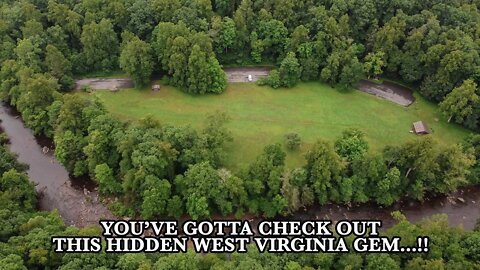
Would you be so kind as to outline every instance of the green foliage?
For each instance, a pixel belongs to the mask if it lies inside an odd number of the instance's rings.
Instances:
[[[41,50],[37,44],[32,43],[30,39],[23,39],[18,42],[18,46],[14,49],[16,54],[18,63],[23,66],[27,66],[37,72],[41,71],[41,65],[40,56]]]
[[[167,203],[170,197],[171,191],[171,187],[170,183],[166,180],[160,180],[153,176],[146,176],[145,183],[143,189],[143,200],[141,213],[144,218],[149,219],[154,217],[163,215],[167,213]]]
[[[60,85],[62,90],[70,90],[73,88],[74,84],[71,71],[72,71],[72,67],[70,61],[67,59],[65,57],[59,49],[52,45],[47,45],[46,49],[45,64],[50,74],[57,79]]]
[[[286,57],[282,60],[279,70],[279,74],[281,83],[284,87],[288,87],[289,88],[295,86],[300,78],[301,73],[301,69],[297,59],[294,52],[289,52]]]
[[[372,52],[368,53],[366,57],[365,58],[364,68],[365,72],[369,78],[371,77],[378,78],[383,72],[382,68],[383,68],[385,64],[383,60],[383,59],[385,55],[386,54],[381,51],[379,51],[374,53]]]
[[[462,152],[459,146],[446,146],[440,145],[431,139],[426,137],[426,139],[418,140],[405,144],[399,147],[387,147],[385,150],[385,156],[387,163],[398,168],[401,173],[401,188],[411,197],[417,199],[423,199],[425,193],[429,191],[443,193],[454,190],[458,187],[467,183],[467,176],[469,168],[474,164],[473,158],[470,154]]]
[[[114,31],[112,23],[106,19],[102,19],[99,23],[93,22],[84,26],[82,34],[80,39],[83,47],[83,53],[87,64],[91,70],[112,70],[117,65],[118,51],[118,42],[117,35]]]
[[[333,147],[330,143],[320,140],[307,152],[306,157],[307,163],[305,167],[307,174],[307,181],[312,186],[315,191],[315,194],[320,204],[325,204],[329,199],[338,200],[339,196],[335,187],[341,180],[345,166],[340,157],[335,151]]]
[[[16,202],[20,208],[25,211],[33,211],[36,207],[37,198],[36,197],[34,184],[30,182],[26,174],[17,171],[13,169],[3,173],[0,179],[0,190],[2,198],[7,198],[12,201]]]
[[[32,77],[28,76],[22,77],[21,76],[19,89],[21,93],[16,104],[18,109],[22,114],[23,119],[28,127],[33,129],[34,133],[38,134],[51,132],[49,123],[48,108],[55,100],[59,98],[59,95],[57,91],[58,85],[55,79],[42,74],[36,74]]]
[[[149,83],[151,74],[152,74],[154,64],[152,59],[152,55],[151,48],[149,44],[137,38],[133,38],[131,41],[127,42],[121,52],[119,60],[120,67],[132,78],[136,87],[141,87],[146,85]]]
[[[107,164],[101,164],[96,166],[94,171],[95,173],[95,180],[98,182],[99,186],[99,190],[101,194],[106,195],[113,194],[117,194],[121,192],[122,191],[122,187],[120,183],[116,180],[111,169],[110,168]]]
[[[357,129],[349,129],[342,132],[342,137],[335,142],[335,149],[337,153],[341,156],[345,158],[349,161],[360,158],[368,151],[368,142],[366,141],[364,133]]]
[[[465,80],[462,85],[456,88],[450,93],[446,96],[444,100],[439,104],[440,109],[447,118],[448,116],[448,122],[452,119],[457,123],[461,124],[465,122],[474,112],[480,105],[480,98],[477,94],[477,85],[474,81],[470,80]]]
[[[301,140],[300,136],[296,133],[289,133],[285,135],[286,145],[289,150],[294,151],[292,150],[296,150],[300,147],[301,141]]]

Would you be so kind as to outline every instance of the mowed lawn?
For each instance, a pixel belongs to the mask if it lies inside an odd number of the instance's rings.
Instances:
[[[359,91],[340,92],[324,84],[311,82],[301,84],[291,89],[274,89],[258,86],[252,83],[234,83],[229,85],[225,93],[218,95],[194,96],[188,95],[173,87],[163,86],[160,92],[130,89],[114,93],[106,91],[99,91],[95,93],[105,104],[108,110],[123,119],[138,119],[150,114],[156,117],[163,123],[178,125],[191,125],[196,128],[201,128],[207,115],[219,111],[226,111],[231,119],[227,127],[232,133],[234,140],[228,147],[227,167],[235,170],[247,164],[259,154],[265,145],[280,142],[284,145],[284,134],[291,132],[298,133],[302,139],[301,149],[294,152],[288,152],[287,163],[290,167],[304,165],[304,154],[315,141],[320,138],[333,141],[340,136],[343,130],[354,127],[363,131],[367,136],[370,146],[370,151],[381,151],[385,145],[399,144],[417,138],[410,131],[413,121],[424,120],[433,131],[432,137],[443,143],[452,144],[461,141],[469,132],[459,126],[447,123],[438,111],[437,106],[416,95],[416,101],[407,108]]]

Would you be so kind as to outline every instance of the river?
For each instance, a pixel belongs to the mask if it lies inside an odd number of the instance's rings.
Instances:
[[[98,220],[102,218],[113,218],[113,216],[107,208],[99,201],[97,192],[93,189],[91,184],[84,185],[83,182],[89,183],[81,179],[72,179],[66,170],[56,159],[51,151],[45,154],[41,149],[45,146],[52,148],[50,140],[44,140],[35,138],[31,130],[25,127],[18,113],[12,108],[2,103],[0,107],[0,112],[1,126],[4,132],[8,135],[10,142],[10,150],[18,155],[18,160],[29,165],[28,174],[31,180],[35,182],[37,192],[39,192],[39,209],[47,211],[58,209],[59,213],[67,225],[73,225],[82,227],[93,224],[98,224]]]
[[[92,224],[98,224],[98,220],[106,218],[111,219],[114,217],[98,199],[98,194],[86,179],[74,179],[70,177],[65,169],[54,157],[52,151],[44,154],[42,149],[45,145],[51,147],[49,140],[43,140],[34,137],[30,129],[26,128],[18,114],[15,110],[1,103],[0,110],[1,127],[10,139],[10,147],[11,151],[18,154],[19,161],[29,164],[28,176],[37,184],[36,189],[43,194],[39,200],[40,209],[49,211],[57,208],[66,224],[82,227]],[[455,226],[463,224],[464,228],[471,230],[480,216],[480,187],[462,188],[449,196],[438,196],[427,199],[424,203],[405,200],[396,203],[390,207],[382,207],[369,203],[350,207],[343,205],[330,204],[325,206],[314,206],[304,211],[299,211],[287,219],[328,219],[336,221],[344,219],[367,220],[382,220],[385,228],[392,226],[395,222],[390,215],[391,211],[400,210],[412,222],[417,222],[434,214],[448,214],[450,225]],[[258,223],[261,218],[254,218],[253,223]]]

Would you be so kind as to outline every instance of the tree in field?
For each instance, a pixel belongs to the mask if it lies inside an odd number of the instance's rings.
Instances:
[[[381,51],[377,51],[379,52],[372,52],[368,53],[364,60],[364,68],[365,72],[368,77],[368,78],[375,77],[373,78],[378,78],[383,72],[382,68],[385,66],[384,58],[385,54]]]
[[[301,75],[301,69],[297,59],[294,52],[289,52],[286,57],[282,60],[279,70],[280,79],[283,86],[290,88],[291,87],[295,86],[299,80]]]
[[[462,124],[474,111],[474,109],[480,105],[480,98],[477,94],[477,84],[472,80],[465,80],[463,84],[456,88],[450,93],[446,96],[444,100],[439,104],[441,110],[446,117],[448,117],[448,122],[450,122],[453,118],[456,123]]]
[[[307,174],[307,182],[314,188],[317,199],[320,204],[325,204],[329,199],[337,197],[334,193],[335,185],[341,181],[345,166],[340,156],[335,151],[332,145],[325,141],[320,140],[307,152],[306,157],[307,163],[305,167]]]
[[[188,86],[187,82],[189,77],[188,76],[189,50],[190,43],[185,37],[179,36],[174,39],[171,46],[169,50],[169,59],[167,63],[168,64],[169,72],[172,76],[171,80],[172,84],[184,89],[186,89]]]
[[[126,72],[127,74],[131,76],[133,80],[136,87],[140,87],[144,86],[148,84],[153,70],[153,64],[151,48],[149,44],[137,38],[134,38],[126,44],[121,53],[119,60],[120,68]]]
[[[350,89],[352,87],[362,78],[363,74],[363,66],[355,56],[349,63],[344,66],[340,75],[338,85],[339,85],[341,89],[346,90]]]
[[[217,59],[213,56],[210,56],[208,60],[208,75],[209,83],[208,92],[219,94],[225,91],[227,84],[227,79],[226,75]]]
[[[343,157],[347,159],[347,161],[351,161],[355,159],[360,158],[368,151],[368,142],[366,141],[364,133],[359,130],[355,129],[349,129],[342,132],[342,137],[335,142],[335,149],[338,154]]]
[[[208,90],[208,69],[207,71],[208,66],[205,53],[202,51],[198,45],[194,45],[190,54],[188,62],[188,92],[195,94],[205,94]]]
[[[109,70],[115,68],[118,56],[118,40],[112,24],[109,20],[103,19],[98,24],[93,22],[84,26],[82,34],[80,39],[83,47],[83,52],[87,65],[94,70]]]
[[[296,133],[289,133],[285,135],[285,139],[287,148],[292,151],[295,150],[296,150],[300,147],[301,141],[301,140],[300,136]]]

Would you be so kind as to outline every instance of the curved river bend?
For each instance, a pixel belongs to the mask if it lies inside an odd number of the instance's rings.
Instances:
[[[98,199],[98,194],[92,189],[78,184],[76,180],[70,178],[66,170],[54,157],[52,151],[44,154],[42,148],[48,145],[48,140],[43,141],[34,137],[30,129],[25,127],[17,112],[2,103],[0,109],[1,126],[10,139],[10,151],[17,153],[19,161],[29,164],[28,176],[37,184],[37,189],[42,195],[39,200],[40,209],[47,211],[57,209],[64,220],[67,224],[81,227],[92,224],[98,224],[98,220],[107,218],[112,220],[113,216],[109,211]],[[332,204],[321,207],[317,206],[311,207],[306,211],[300,211],[286,219],[330,219],[336,221],[343,219],[383,220],[384,227],[389,227],[395,223],[390,215],[391,211],[400,210],[412,222],[417,222],[426,217],[436,214],[446,213],[449,217],[449,223],[453,226],[462,224],[467,229],[473,229],[477,220],[480,216],[480,187],[464,188],[448,196],[440,196],[429,199],[423,203],[406,201],[397,203],[390,207],[384,208],[371,204],[366,204],[350,207]],[[251,220],[254,224],[260,221],[260,217]]]

